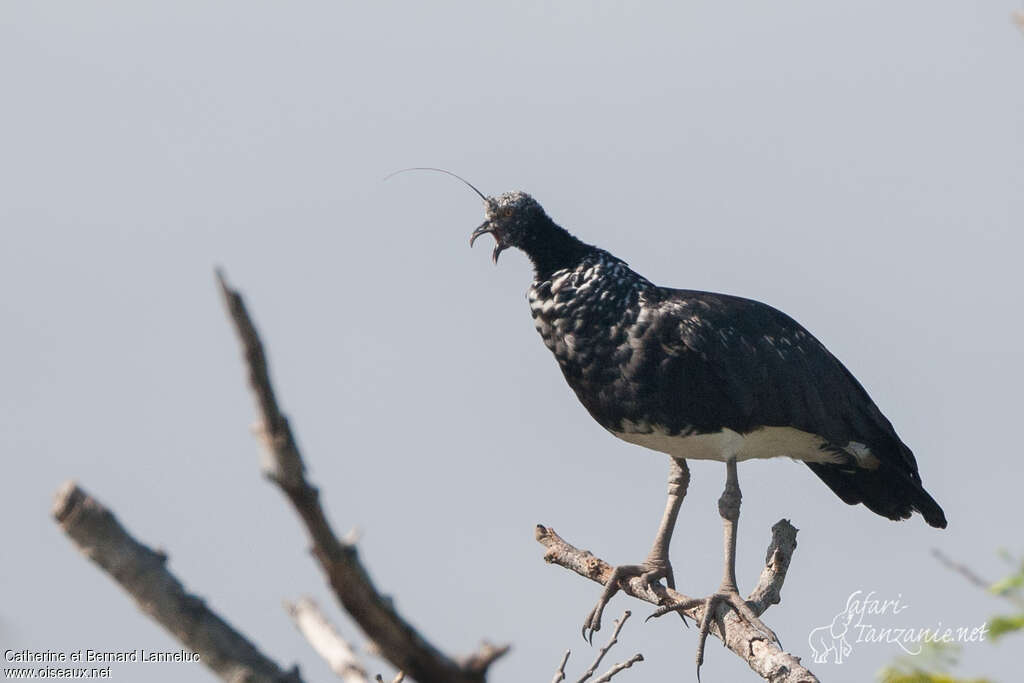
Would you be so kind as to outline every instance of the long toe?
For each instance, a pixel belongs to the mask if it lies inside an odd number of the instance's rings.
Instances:
[[[718,593],[708,597],[704,602],[704,612],[701,620],[698,638],[698,642],[695,659],[696,663],[696,672],[697,680],[700,681],[700,670],[704,660],[704,654],[707,638],[710,632],[710,627],[717,607],[716,602],[719,598]]]
[[[659,582],[661,578],[665,578],[670,584],[675,585],[671,565],[666,562],[655,564],[648,561],[639,565],[622,565],[615,567],[597,603],[587,616],[582,627],[582,634],[585,641],[592,644],[593,634],[601,629],[601,618],[605,607],[612,598],[620,589],[620,582],[631,578],[640,577],[650,591],[658,595],[664,595],[664,589]]]
[[[676,612],[685,618],[684,611],[702,604],[706,602],[706,598],[692,599],[684,600],[667,604],[659,607],[645,619],[646,622],[673,612]]]
[[[700,669],[703,663],[706,643],[712,625],[716,626],[725,646],[726,638],[725,611],[719,609],[723,604],[737,613],[738,617],[745,621],[781,646],[781,642],[773,630],[763,623],[737,591],[724,588],[704,599],[689,599],[661,607],[650,615],[647,620],[665,615],[671,612],[678,612],[681,616],[684,610],[703,605],[703,613],[701,618],[695,659],[698,681],[700,677]]]
[[[601,626],[601,618],[605,607],[619,589],[618,581],[613,572],[613,575],[606,585],[597,603],[589,613],[584,621],[582,629],[582,636],[585,641],[592,644],[593,636],[595,632],[600,630]]]

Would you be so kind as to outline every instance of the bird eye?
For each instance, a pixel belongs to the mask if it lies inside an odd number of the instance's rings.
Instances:
[[[503,210],[503,216],[507,217],[511,217],[513,214],[513,209],[509,207]]]

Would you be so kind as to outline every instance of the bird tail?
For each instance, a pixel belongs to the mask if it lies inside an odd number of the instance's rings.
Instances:
[[[947,522],[943,511],[936,501],[924,489],[916,472],[904,472],[899,468],[882,462],[876,469],[851,468],[847,466],[807,462],[808,466],[845,502],[851,505],[861,503],[877,514],[893,520],[908,519],[914,510],[922,514],[926,522],[933,527],[946,528]]]

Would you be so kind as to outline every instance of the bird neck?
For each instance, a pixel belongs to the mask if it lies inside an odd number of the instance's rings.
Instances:
[[[543,224],[536,229],[528,231],[528,237],[519,245],[533,263],[537,279],[545,279],[557,270],[574,267],[587,254],[593,251],[594,247],[583,242],[556,224],[549,217],[543,216]]]

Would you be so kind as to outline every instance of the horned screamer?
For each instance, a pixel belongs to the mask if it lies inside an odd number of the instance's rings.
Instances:
[[[650,585],[662,579],[675,587],[668,551],[675,521],[690,480],[686,459],[716,460],[726,464],[726,485],[719,503],[725,534],[724,576],[720,588],[706,600],[698,658],[698,667],[710,620],[721,602],[773,639],[778,640],[739,596],[735,576],[735,540],[741,498],[737,477],[737,461],[784,456],[802,461],[846,503],[861,504],[883,517],[901,521],[917,510],[932,527],[946,528],[944,512],[923,487],[914,455],[853,375],[808,331],[781,311],[754,300],[708,292],[666,288],[651,283],[609,252],[581,241],[553,221],[529,194],[515,191],[488,198],[470,185],[484,201],[486,220],[471,233],[470,244],[486,233],[494,237],[493,261],[510,246],[522,250],[533,263],[534,275],[527,297],[536,328],[580,402],[602,427],[619,439],[667,454],[671,457],[668,503],[649,556],[640,564],[619,566],[583,625],[584,637],[600,628],[601,612],[624,578],[639,576]]]

